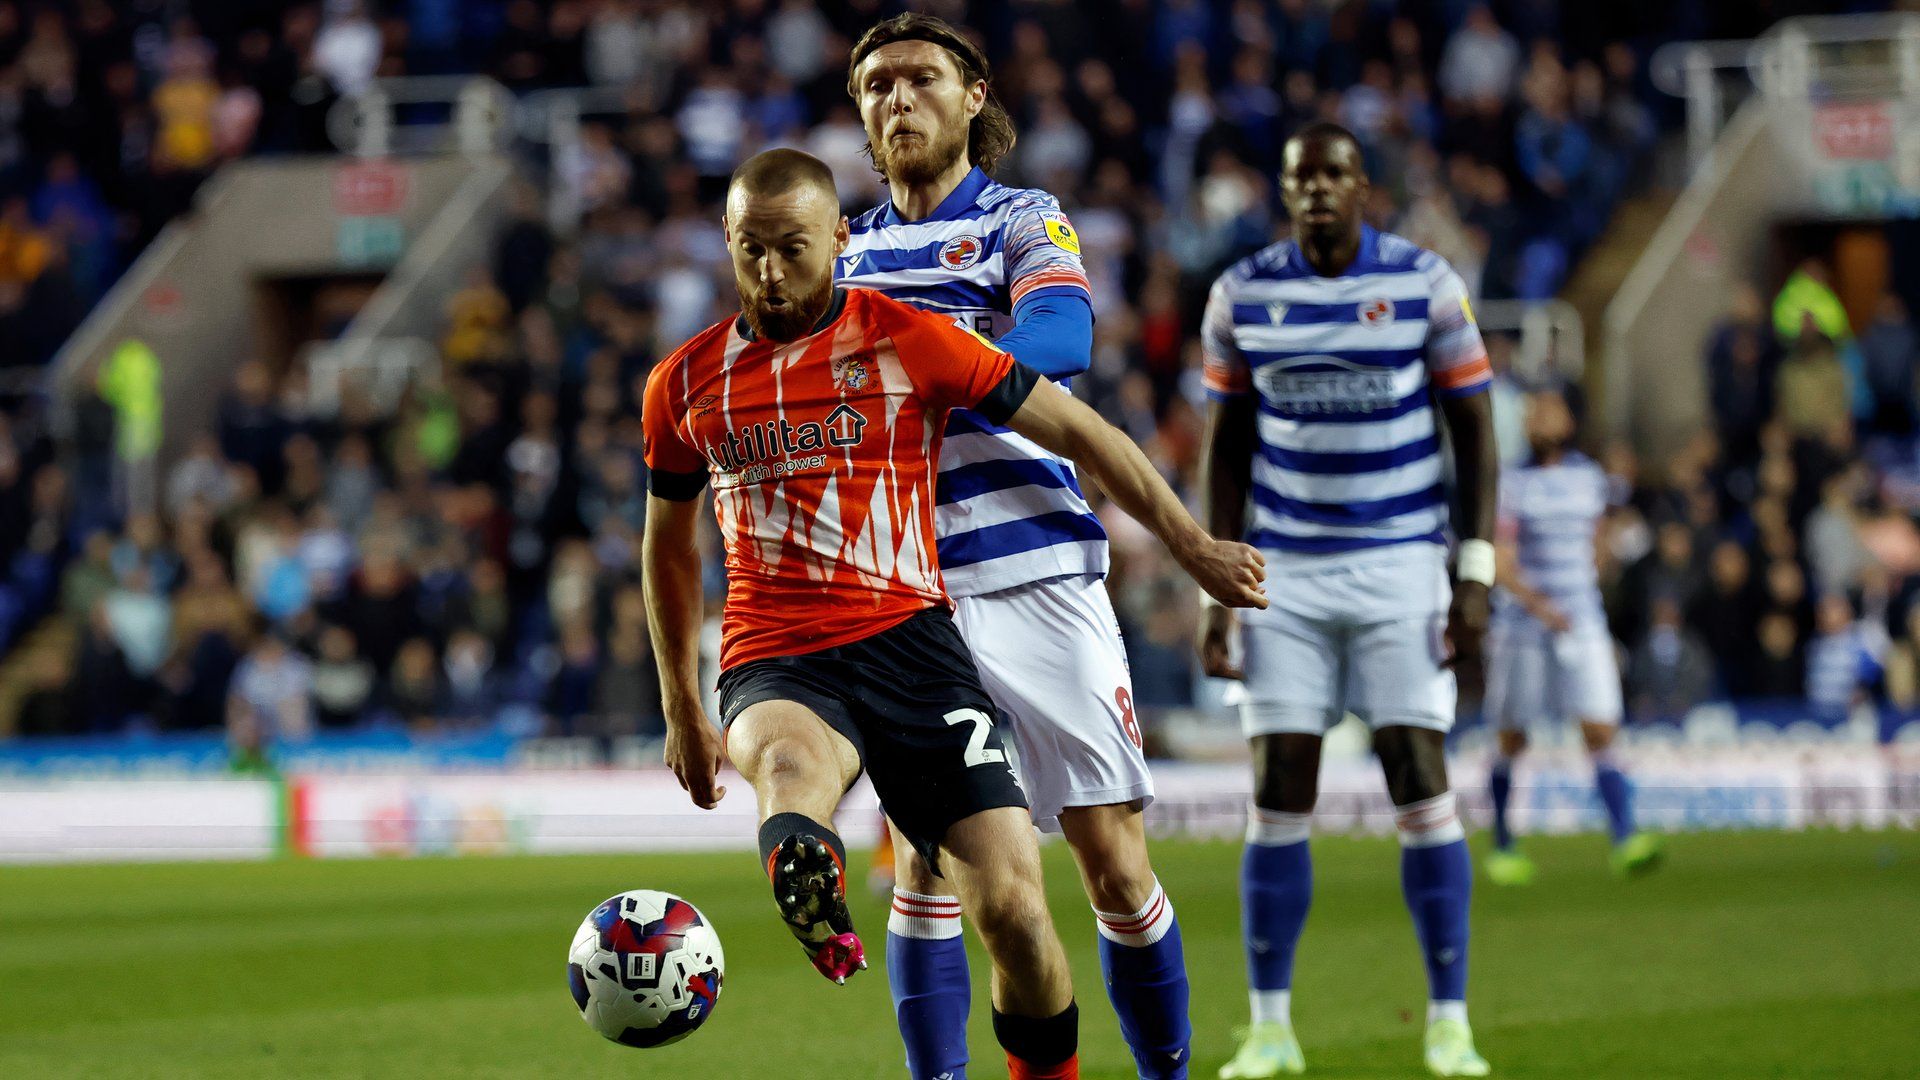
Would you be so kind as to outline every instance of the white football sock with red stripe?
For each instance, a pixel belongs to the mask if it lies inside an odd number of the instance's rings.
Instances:
[[[1124,915],[1095,911],[1101,936],[1117,944],[1135,948],[1140,948],[1157,943],[1174,923],[1174,910],[1162,887],[1156,882],[1153,893],[1140,911]]]
[[[960,936],[962,930],[960,901],[954,896],[929,896],[895,888],[888,924],[889,932],[905,938],[924,940],[944,940]]]

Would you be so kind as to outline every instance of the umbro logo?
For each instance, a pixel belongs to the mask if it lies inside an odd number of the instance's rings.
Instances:
[[[1265,305],[1270,320],[1273,325],[1283,324],[1289,305],[1282,302],[1271,302]]]

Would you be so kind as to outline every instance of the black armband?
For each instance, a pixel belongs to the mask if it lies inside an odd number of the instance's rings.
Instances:
[[[972,409],[991,423],[1005,425],[1019,410],[1043,377],[1034,369],[1015,359],[1007,373]]]
[[[659,470],[651,470],[649,477],[649,492],[655,496],[672,501],[682,502],[696,500],[707,485],[709,477],[706,471],[682,473]]]

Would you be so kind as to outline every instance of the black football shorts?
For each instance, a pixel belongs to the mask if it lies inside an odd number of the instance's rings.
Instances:
[[[753,704],[775,700],[793,701],[809,709],[853,743],[889,817],[932,867],[938,868],[937,852],[950,826],[976,813],[1000,807],[1028,807],[1027,799],[1013,772],[996,723],[997,713],[983,688],[971,656],[946,608],[930,608],[883,632],[852,643],[800,655],[751,661],[721,673],[719,686],[723,727]]]

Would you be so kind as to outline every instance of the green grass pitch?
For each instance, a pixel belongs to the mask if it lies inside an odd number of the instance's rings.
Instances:
[[[838,989],[818,979],[777,922],[750,854],[705,856],[508,858],[0,869],[0,1076],[19,1078],[511,1077],[872,1078],[903,1076],[881,966]],[[1630,885],[1609,878],[1596,837],[1534,842],[1542,880],[1521,892],[1477,887],[1471,1004],[1477,1037],[1499,1076],[1571,1078],[1860,1078],[1920,1076],[1920,833],[1681,835],[1662,874]],[[1302,949],[1294,1010],[1313,1076],[1416,1077],[1424,989],[1398,887],[1391,841],[1315,840],[1318,893]],[[639,1052],[603,1042],[579,1021],[564,984],[564,953],[575,924],[604,896],[634,886],[667,889],[691,898],[720,929],[730,964],[713,1022],[677,1047]],[[1193,985],[1196,1077],[1212,1077],[1244,1015],[1244,981],[1237,935],[1237,845],[1158,843],[1155,860],[1181,915]],[[1099,983],[1090,917],[1063,847],[1047,849],[1054,910],[1071,953],[1083,1014],[1082,1059],[1088,1080],[1133,1076]],[[982,987],[972,1022],[975,1078],[1006,1075],[988,1028]],[[876,953],[883,936],[883,906],[864,897],[855,915]]]

